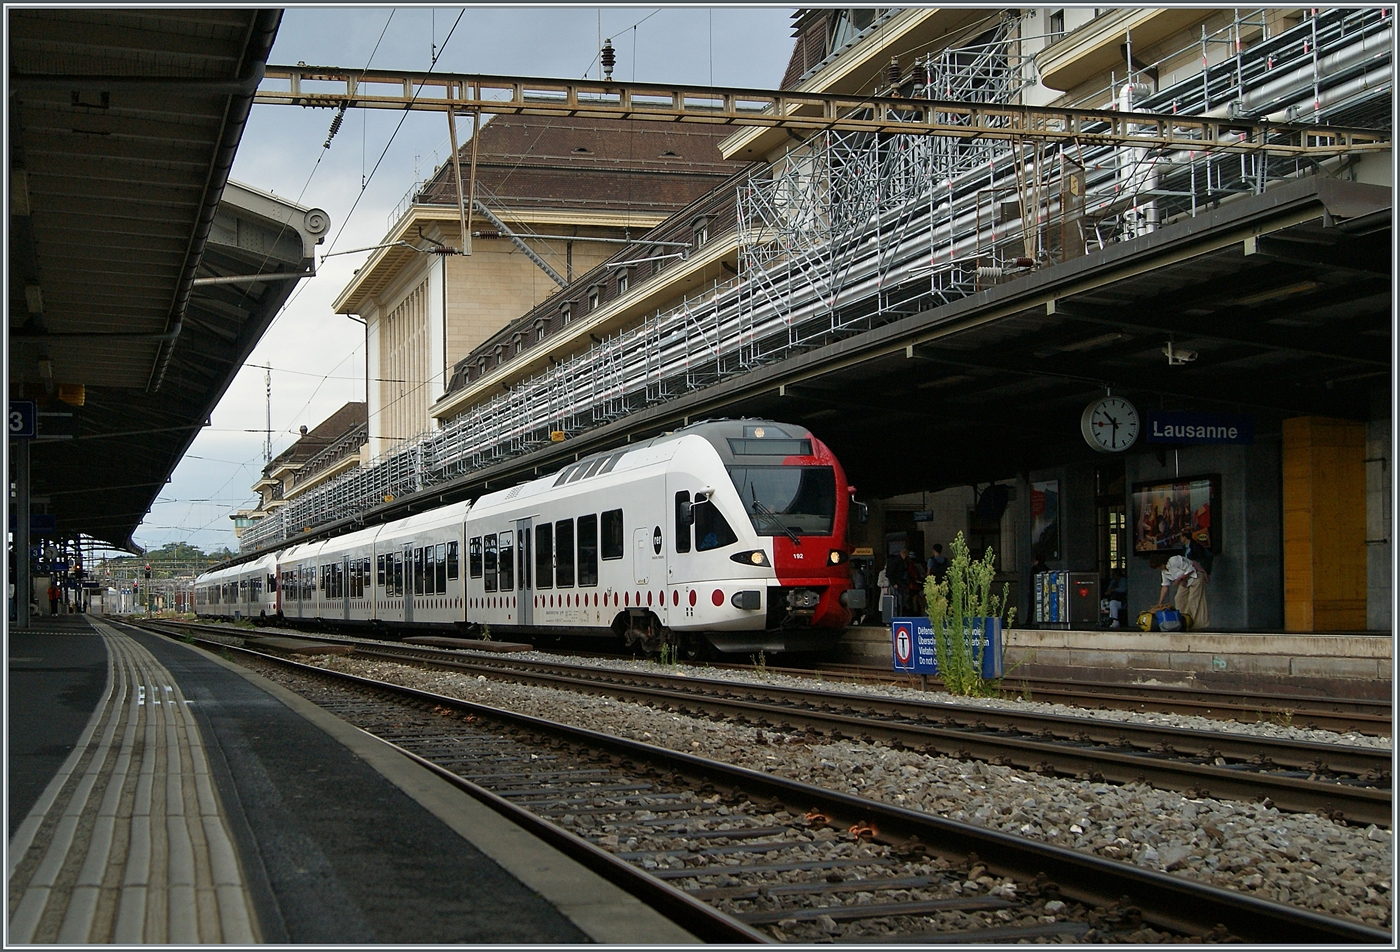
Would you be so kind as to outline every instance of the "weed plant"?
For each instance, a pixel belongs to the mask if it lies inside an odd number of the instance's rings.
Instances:
[[[974,631],[974,619],[985,619],[1005,616],[1004,625],[1008,628],[1014,618],[1014,608],[1008,608],[1009,585],[1005,585],[999,596],[991,592],[995,568],[995,554],[990,546],[981,559],[972,559],[964,535],[960,531],[951,546],[952,556],[946,578],[940,582],[930,576],[925,580],[924,591],[933,630],[940,677],[949,693],[964,696],[989,697],[999,694],[1000,685],[983,677],[984,638],[980,625]]]

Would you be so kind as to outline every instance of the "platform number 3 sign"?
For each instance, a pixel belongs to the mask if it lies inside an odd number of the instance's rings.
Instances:
[[[33,439],[36,435],[36,405],[33,401],[25,400],[10,400],[9,405],[8,436],[13,439]]]

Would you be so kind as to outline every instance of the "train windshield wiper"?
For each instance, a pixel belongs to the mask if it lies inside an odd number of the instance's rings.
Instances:
[[[799,547],[801,543],[801,539],[791,528],[785,525],[777,513],[759,501],[756,495],[756,491],[751,484],[752,509],[755,513],[767,517]]]

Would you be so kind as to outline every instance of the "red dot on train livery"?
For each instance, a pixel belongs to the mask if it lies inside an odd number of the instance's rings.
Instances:
[[[673,606],[679,605],[679,591],[674,589],[672,594],[673,598]]]
[[[688,598],[690,606],[694,607],[697,602],[697,594],[694,590],[690,590]]]
[[[715,589],[712,594],[712,602],[714,606],[719,607],[723,605],[724,601],[724,596],[721,590]]]
[[[648,591],[647,596],[647,602],[648,606],[651,606],[653,602],[653,595],[651,591]]]

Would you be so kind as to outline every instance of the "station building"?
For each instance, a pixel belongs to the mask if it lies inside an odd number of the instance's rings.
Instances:
[[[452,366],[514,318],[546,300],[557,301],[562,286],[591,271],[627,239],[641,237],[679,208],[714,188],[733,173],[715,148],[723,132],[708,126],[659,127],[650,123],[501,115],[486,122],[458,155],[459,169],[451,159],[407,193],[381,245],[334,302],[335,310],[365,322],[368,359],[368,454],[372,458],[419,439],[431,429],[429,409],[446,392]],[[474,197],[485,209],[472,208],[468,226],[474,234],[464,242],[458,200],[458,173],[466,205]],[[471,254],[452,254],[469,246]]]
[[[1123,569],[1131,613],[1156,602],[1160,578],[1146,560],[1198,536],[1212,549],[1211,629],[1321,631],[1391,627],[1391,151],[1338,149],[1302,157],[1228,148],[1194,151],[827,132],[807,137],[756,126],[723,137],[706,171],[724,179],[650,222],[646,238],[574,258],[573,279],[496,314],[442,348],[441,372],[394,434],[425,431],[440,486],[522,477],[572,455],[710,416],[763,415],[807,424],[838,453],[872,517],[852,532],[876,569],[903,543],[920,559],[961,531],[977,553],[992,547],[1022,622],[1033,619],[1031,563],[1098,582]],[[1033,8],[1016,10],[810,10],[797,13],[785,89],[902,99],[1146,112],[1390,131],[1393,25],[1383,9]],[[473,259],[379,252],[340,300],[351,313],[384,314],[441,264],[476,266]],[[393,236],[407,237],[431,215],[447,230],[459,212],[439,205],[410,212]],[[380,464],[364,475],[361,498],[372,502],[394,467]],[[371,306],[368,287],[396,288]]]

